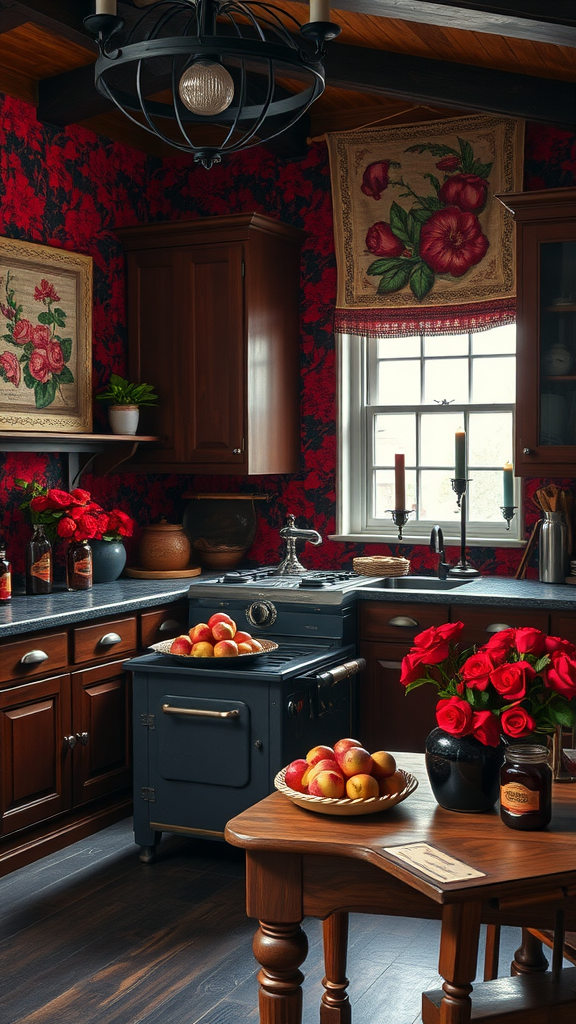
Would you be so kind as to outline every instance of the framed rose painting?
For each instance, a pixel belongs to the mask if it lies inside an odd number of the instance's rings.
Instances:
[[[92,278],[92,258],[64,250],[18,240],[0,238],[0,431],[60,432],[89,433],[92,429],[91,360]]]

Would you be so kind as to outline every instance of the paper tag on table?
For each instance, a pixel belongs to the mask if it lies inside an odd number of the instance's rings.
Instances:
[[[477,870],[463,862],[445,854],[426,843],[422,842],[384,848],[384,852],[392,855],[401,861],[436,880],[442,882],[455,882],[480,877],[484,877],[485,873]]]

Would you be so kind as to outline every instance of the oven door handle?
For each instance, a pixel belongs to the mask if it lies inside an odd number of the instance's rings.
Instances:
[[[317,675],[316,678],[319,685],[329,685],[351,676],[363,670],[366,666],[366,660],[363,658],[358,658],[353,660],[343,663]]]
[[[198,717],[204,717],[224,719],[232,719],[240,717],[240,712],[237,708],[229,711],[216,711],[210,710],[192,709],[176,707],[163,703],[162,708],[163,713],[168,714],[175,714]]]

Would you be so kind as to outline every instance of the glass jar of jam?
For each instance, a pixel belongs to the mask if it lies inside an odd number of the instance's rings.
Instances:
[[[552,773],[548,763],[548,751],[545,746],[536,744],[520,744],[508,746],[505,751],[505,761],[501,769],[500,784],[500,805],[501,819],[508,827],[518,830],[537,830],[545,828],[551,820],[552,804]]]

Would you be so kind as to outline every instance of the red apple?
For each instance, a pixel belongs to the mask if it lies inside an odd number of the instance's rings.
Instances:
[[[213,639],[211,629],[207,623],[198,623],[189,630],[189,636],[193,644],[201,642],[213,643]]]
[[[235,633],[236,629],[236,624],[232,618],[226,613],[219,612],[212,615],[208,620],[208,624],[211,629],[218,622],[226,622],[233,626]]]
[[[334,752],[333,748],[325,745],[317,745],[309,750],[306,756],[306,760],[309,765],[313,765],[323,759],[328,759],[334,762]]]
[[[371,775],[373,765],[372,758],[368,751],[361,747],[350,747],[339,756],[337,763],[346,777],[350,777],[361,774]]]
[[[249,633],[239,630],[237,630],[234,636],[235,642],[239,644],[242,643],[249,643],[252,641],[252,637]]]
[[[340,798],[344,796],[345,790],[345,783],[340,773],[336,771],[326,770],[318,773],[310,783],[308,789],[310,795],[335,798]]]
[[[393,775],[396,770],[396,762],[393,756],[389,753],[385,751],[378,751],[371,754],[373,760],[372,773],[378,779]]]
[[[346,785],[346,795],[352,799],[367,799],[380,796],[378,782],[373,776],[364,773],[360,773],[348,778]]]
[[[214,646],[210,643],[205,641],[201,641],[193,645],[191,653],[192,657],[201,658],[214,657]]]
[[[334,745],[334,753],[337,761],[338,759],[338,755],[342,753],[350,747],[361,747],[362,743],[354,739],[348,738],[344,738],[337,741]]]
[[[192,642],[188,635],[180,635],[173,640],[170,649],[170,653],[186,656],[190,655],[192,647]]]
[[[234,640],[228,639],[224,639],[214,644],[214,657],[234,657],[238,656],[238,647]]]
[[[309,771],[305,781],[308,786],[311,782],[321,771],[334,771],[342,777],[342,773],[334,759],[324,758],[319,761],[309,766]]]
[[[285,773],[285,784],[297,792],[303,793],[307,793],[307,788],[302,780],[305,773],[310,767],[304,759],[297,759],[289,764]]]
[[[213,637],[215,641],[232,640],[235,635],[235,629],[234,624],[222,621],[218,621],[211,628]]]

